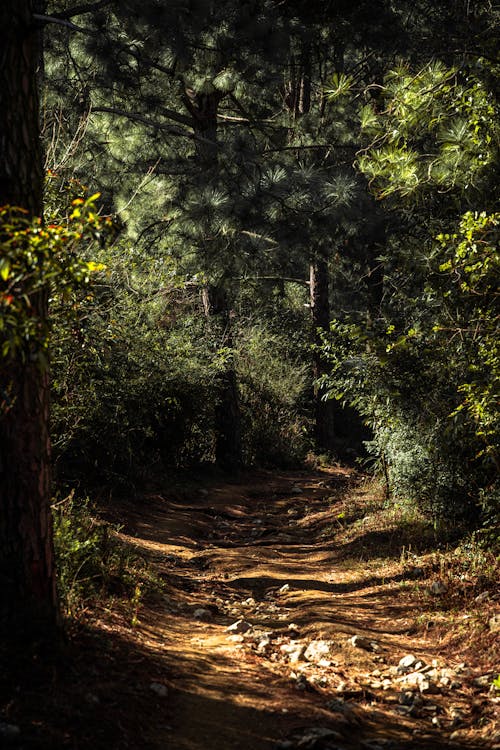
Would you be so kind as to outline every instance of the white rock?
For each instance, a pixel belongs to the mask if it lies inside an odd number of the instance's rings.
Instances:
[[[410,687],[417,687],[421,693],[429,692],[431,685],[430,681],[427,676],[419,672],[415,672],[407,675],[403,680],[404,684]]]
[[[160,697],[165,697],[168,695],[168,691],[167,687],[163,684],[155,682],[152,682],[149,687],[152,692],[153,692]]]
[[[407,673],[413,670],[414,666],[418,661],[416,657],[412,654],[408,654],[400,659],[397,668],[397,673],[402,674]]]
[[[316,662],[325,657],[330,655],[333,644],[333,642],[324,640],[314,640],[309,643],[304,653],[305,659],[312,662]]]
[[[251,629],[252,625],[244,620],[240,619],[230,625],[226,628],[226,632],[234,634],[240,634],[245,633]]]
[[[376,642],[369,639],[360,635],[356,635],[349,639],[352,646],[366,650],[371,651],[376,651],[380,650],[380,646]]]

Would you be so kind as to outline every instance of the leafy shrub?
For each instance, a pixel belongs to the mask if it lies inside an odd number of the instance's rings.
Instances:
[[[117,537],[118,528],[100,520],[96,516],[89,499],[78,500],[72,491],[66,498],[53,504],[54,538],[59,596],[65,615],[71,618],[77,617],[91,601],[99,597],[114,594],[128,597],[133,606],[137,605],[138,593],[144,589],[153,590],[160,584],[151,573],[145,561]]]
[[[307,436],[307,426],[305,404],[309,386],[309,366],[291,353],[288,337],[273,332],[264,325],[255,324],[241,330],[238,345],[237,367],[240,384],[241,403],[243,416],[246,462],[250,464],[287,466],[294,465],[303,460],[310,446]]]

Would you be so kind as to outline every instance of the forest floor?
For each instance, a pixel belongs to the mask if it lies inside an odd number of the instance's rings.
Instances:
[[[102,599],[85,615],[58,662],[33,655],[30,670],[9,685],[0,716],[0,747],[140,750],[402,750],[408,748],[500,748],[500,692],[492,684],[500,670],[499,651],[500,598],[494,588],[493,558],[443,553],[417,513],[412,518],[399,509],[388,510],[370,482],[345,468],[332,468],[324,471],[255,473],[230,483],[217,480],[170,489],[156,487],[139,499],[112,502],[107,519],[120,524],[119,538],[147,561],[159,584],[148,594],[136,589],[131,601]]]

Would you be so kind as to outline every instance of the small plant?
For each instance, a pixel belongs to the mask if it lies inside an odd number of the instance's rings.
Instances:
[[[117,537],[119,528],[97,518],[89,500],[77,500],[73,491],[67,497],[53,505],[55,551],[57,563],[59,594],[64,613],[70,618],[79,617],[92,600],[112,594],[124,595],[129,598],[131,609],[131,623],[134,627],[138,622],[138,610],[144,592],[160,588],[160,583],[151,573],[146,562]]]

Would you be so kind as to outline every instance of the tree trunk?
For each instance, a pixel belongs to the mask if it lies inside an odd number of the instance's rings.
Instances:
[[[239,406],[239,399],[236,373],[232,356],[223,371],[217,376],[217,398],[215,410],[215,431],[216,439],[215,456],[217,466],[228,471],[237,471],[242,465],[242,455],[241,418]],[[219,286],[208,286],[203,291],[203,302],[206,316],[208,320],[216,320],[222,331],[222,342],[224,347],[233,348],[231,319],[226,291]]]
[[[42,370],[37,361],[35,349],[27,346],[23,352],[0,361],[0,584],[2,592],[0,607],[0,632],[3,636],[38,637],[54,630],[58,619],[50,506],[50,443],[48,430],[49,408],[48,372]],[[42,214],[43,183],[36,74],[39,60],[39,35],[32,20],[33,0],[3,0],[0,9],[0,205],[18,205],[34,216]],[[47,296],[40,294],[31,300],[35,313],[42,317],[46,316]]]
[[[215,427],[216,441],[215,457],[217,466],[229,471],[237,471],[242,465],[241,421],[236,372],[233,359],[231,356],[223,371],[218,375],[216,389]],[[209,172],[217,168],[218,149],[217,136],[217,114],[221,95],[218,91],[203,95],[186,88],[184,99],[186,106],[192,117],[196,148],[202,170]],[[221,283],[208,285],[203,292],[203,302],[207,320],[214,318],[222,328],[224,346],[231,348],[233,344],[232,335],[232,325],[227,292]]]
[[[319,256],[310,264],[310,304],[312,316],[314,349],[313,358],[313,373],[315,381],[323,375],[328,374],[329,369],[317,347],[321,344],[320,329],[328,332],[330,321],[329,294],[329,281],[328,262],[325,257]],[[334,401],[322,401],[322,391],[315,382],[314,391],[315,438],[317,451],[328,453],[334,449],[335,434],[334,429]]]

